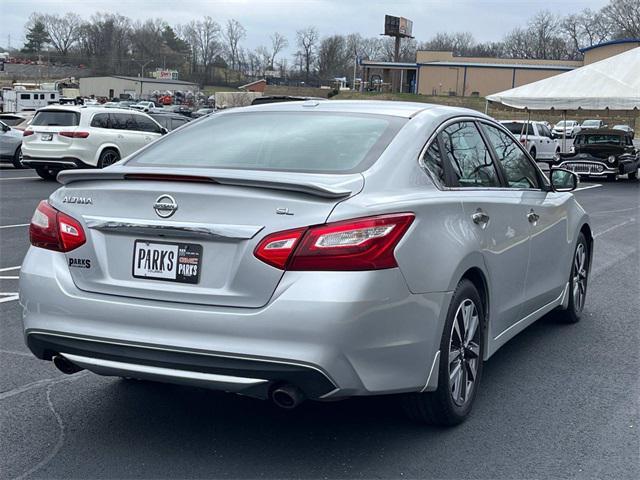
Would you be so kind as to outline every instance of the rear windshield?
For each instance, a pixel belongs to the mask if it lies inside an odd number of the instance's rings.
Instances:
[[[583,126],[598,126],[600,125],[600,121],[598,120],[587,120],[582,123]]]
[[[618,145],[622,144],[622,136],[618,135],[605,135],[600,134],[596,135],[580,135],[576,138],[575,143],[582,145],[608,145],[613,144]]]
[[[502,125],[509,130],[509,131],[515,135],[534,135],[533,127],[529,124],[520,123],[512,122],[507,122]]]
[[[133,157],[127,164],[134,165],[219,168],[329,173],[350,173],[362,171],[373,163],[406,121],[402,118],[374,115],[316,112],[246,112],[222,114],[193,124],[166,137]]]
[[[25,119],[21,117],[0,117],[0,121],[4,123],[9,126],[14,126],[19,124],[25,121]]]
[[[79,113],[68,111],[61,111],[47,110],[37,112],[32,122],[32,126],[77,126],[79,122]]]

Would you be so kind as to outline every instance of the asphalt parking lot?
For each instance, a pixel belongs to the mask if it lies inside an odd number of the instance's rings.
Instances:
[[[583,183],[576,196],[591,216],[596,239],[595,255],[584,320],[577,325],[560,325],[550,314],[511,341],[486,363],[483,382],[471,419],[459,427],[446,430],[416,425],[405,419],[394,398],[362,398],[333,403],[305,403],[293,412],[280,411],[266,402],[199,389],[99,377],[83,372],[65,377],[49,363],[35,359],[23,344],[19,305],[17,299],[19,267],[28,247],[27,225],[38,201],[47,197],[58,184],[41,181],[30,170],[0,169],[0,478],[336,478],[640,478],[639,439],[640,294],[640,182]]]

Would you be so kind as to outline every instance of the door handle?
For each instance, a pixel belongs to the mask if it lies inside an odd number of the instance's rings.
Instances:
[[[539,215],[537,214],[532,210],[527,214],[527,218],[530,223],[535,224],[539,219]]]
[[[486,213],[479,209],[479,210],[474,213],[471,217],[474,223],[480,226],[484,229],[488,223],[490,219],[489,215],[486,214]]]

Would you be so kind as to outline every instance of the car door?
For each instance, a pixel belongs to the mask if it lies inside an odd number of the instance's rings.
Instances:
[[[542,145],[540,158],[549,159],[554,159],[556,143],[551,137],[551,133],[548,129],[545,124],[537,124],[538,132],[541,140],[540,144]]]
[[[123,158],[133,153],[141,148],[145,145],[144,132],[137,131],[137,125],[132,113],[114,112],[110,112],[110,118],[113,141],[118,147]]]
[[[477,126],[474,121],[458,121],[444,128],[439,136],[446,161],[446,168],[450,170],[448,184],[458,192],[469,227],[475,234],[488,271],[491,295],[491,316],[490,333],[495,337],[519,319],[522,310],[529,250],[529,227],[525,209],[522,205],[522,192],[504,187],[503,179]]]
[[[568,279],[568,267],[570,263],[572,245],[570,245],[567,237],[568,207],[571,200],[571,194],[567,193],[548,191],[544,177],[518,144],[504,131],[493,125],[482,123],[482,128],[494,150],[509,189],[519,192],[521,205],[528,225],[530,237],[527,271],[522,316],[528,315],[557,299],[562,293]]]
[[[9,145],[9,127],[4,123],[0,121],[0,157],[6,157],[10,156]]]
[[[148,144],[152,142],[158,138],[162,135],[162,127],[155,121],[150,117],[146,115],[140,114],[134,114],[135,123],[136,123],[135,131],[142,134],[142,138],[144,143],[143,146]]]

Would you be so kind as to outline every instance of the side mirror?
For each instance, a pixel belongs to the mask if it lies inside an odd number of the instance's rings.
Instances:
[[[163,135],[167,134],[169,132],[167,128],[163,127],[161,127],[160,132]]]
[[[8,131],[11,129],[8,125],[4,124],[3,123],[1,127],[3,132],[7,132]]]
[[[579,183],[579,176],[575,173],[565,169],[559,168],[552,168],[550,174],[551,187],[553,191],[562,192],[569,192],[575,190]]]

